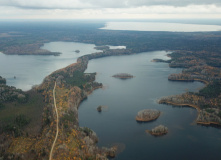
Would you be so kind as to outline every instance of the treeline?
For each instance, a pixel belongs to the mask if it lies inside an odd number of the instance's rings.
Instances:
[[[59,72],[60,79],[65,81],[67,85],[68,84],[72,86],[77,86],[81,88],[82,90],[83,88],[83,86],[87,84],[85,83],[91,82],[95,80],[95,77],[96,73],[86,73],[86,74],[80,71],[77,70],[75,71],[70,75],[68,72],[60,71],[62,72]]]
[[[16,25],[12,25],[13,22],[9,23],[3,22],[6,24],[1,24],[0,28],[2,33],[7,32],[13,31],[17,31],[20,33],[13,34],[8,37],[1,38],[0,50],[3,51],[7,50],[11,47],[17,46],[21,46],[29,44],[36,44],[34,43],[42,44],[46,42],[55,41],[67,41],[88,43],[92,43],[100,46],[103,45],[123,45],[128,47],[126,48],[132,51],[130,52],[136,53],[148,51],[163,50],[183,50],[195,52],[198,51],[203,51],[220,53],[221,49],[220,43],[221,39],[221,32],[216,32],[194,33],[164,32],[150,32],[128,31],[100,30],[99,28],[103,27],[106,24],[103,22],[66,22],[62,23],[56,22],[42,22],[36,23],[34,22],[30,24],[22,23],[17,23]],[[220,64],[210,59],[209,63],[215,66],[220,66]]]
[[[0,84],[0,103],[9,102],[18,101],[20,103],[24,103],[28,101],[28,94],[24,93],[22,90],[18,89],[17,89],[14,87],[3,84]]]
[[[213,82],[209,84],[204,88],[200,90],[198,94],[199,96],[203,96],[207,98],[217,98],[221,93],[221,82],[219,81],[213,81]]]
[[[11,122],[4,124],[0,124],[3,126],[1,127],[0,128],[0,133],[7,132],[15,136],[16,137],[20,136],[24,134],[24,130],[23,132],[24,127],[28,125],[29,124],[31,120],[26,116],[22,114],[17,115],[12,121],[11,119]]]
[[[6,79],[1,77],[0,75],[0,84],[6,84]]]

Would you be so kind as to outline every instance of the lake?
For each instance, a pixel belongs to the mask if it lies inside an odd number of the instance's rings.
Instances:
[[[114,30],[122,30],[141,31],[160,31],[177,32],[204,32],[217,31],[221,31],[221,25],[212,25],[194,24],[175,23],[157,22],[107,22],[105,26],[105,27],[99,29]]]
[[[96,81],[103,83],[104,88],[96,90],[84,101],[81,104],[79,108],[79,120],[80,126],[87,126],[96,132],[99,138],[98,146],[111,146],[117,144],[122,152],[114,159],[120,160],[173,159],[221,159],[220,149],[221,147],[221,130],[216,128],[200,126],[194,123],[198,112],[195,109],[187,107],[173,107],[169,105],[161,105],[156,102],[160,97],[184,93],[186,91],[196,91],[205,85],[199,82],[172,82],[167,79],[169,74],[182,72],[180,69],[169,68],[168,63],[157,63],[151,62],[152,59],[157,58],[167,59],[165,51],[156,51],[127,56],[107,57],[89,61],[87,72],[97,72]],[[162,112],[161,116],[155,121],[144,123],[137,123],[135,119],[137,112],[144,109],[157,109]],[[145,132],[146,129],[150,130],[161,123],[169,128],[169,133],[161,137],[155,137]],[[115,73],[131,73],[135,78],[123,80],[112,77]],[[108,106],[100,113],[95,109],[100,105]]]
[[[169,68],[167,63],[155,63],[151,62],[152,59],[157,58],[169,59],[165,56],[168,52],[163,51],[149,52],[126,56],[106,57],[89,61],[87,72],[97,72],[96,81],[104,83],[104,88],[96,90],[84,101],[81,104],[79,108],[79,120],[80,126],[87,126],[96,132],[99,137],[99,146],[110,146],[116,143],[122,151],[115,159],[125,160],[168,159],[221,159],[220,149],[221,147],[221,130],[216,128],[199,126],[194,123],[197,113],[195,109],[183,107],[173,107],[169,105],[161,105],[156,103],[157,99],[164,96],[183,93],[187,90],[192,91],[196,91],[205,85],[199,82],[171,82],[167,79],[169,74],[174,73],[179,73],[183,69],[175,69]],[[15,86],[24,90],[31,89],[32,85],[40,84],[45,76],[56,70],[64,67],[72,63],[76,62],[77,57],[98,51],[94,49],[95,45],[89,44],[66,42],[50,42],[41,47],[51,51],[62,52],[61,56],[26,56],[8,55],[0,54],[0,70],[1,76],[7,78],[7,84]],[[148,108],[159,109],[162,113],[160,117],[155,121],[147,123],[136,123],[135,118],[138,111]],[[169,129],[169,133],[162,137],[154,137],[146,133],[145,130],[153,128],[159,124],[166,125]],[[133,79],[122,80],[111,77],[113,74],[124,72],[134,75]],[[96,107],[100,105],[108,106],[101,113],[97,113]],[[80,53],[73,52],[80,49]],[[120,48],[117,45],[112,48]],[[126,47],[120,46],[121,49]],[[16,79],[12,78],[16,75]]]

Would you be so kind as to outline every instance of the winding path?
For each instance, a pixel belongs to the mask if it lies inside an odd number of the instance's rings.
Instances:
[[[55,83],[53,91],[54,105],[56,113],[56,135],[51,149],[50,153],[49,160],[52,160],[54,147],[56,143],[59,131],[59,127],[58,126],[59,122],[58,113],[57,109],[55,96],[56,82]]]

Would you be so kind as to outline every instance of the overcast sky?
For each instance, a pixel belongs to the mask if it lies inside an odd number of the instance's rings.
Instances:
[[[0,19],[137,19],[135,18],[143,19],[147,19],[180,18],[221,18],[221,0],[0,0]]]

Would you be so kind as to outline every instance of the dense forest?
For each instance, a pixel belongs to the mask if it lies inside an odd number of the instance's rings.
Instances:
[[[46,53],[38,50],[41,45],[46,42],[57,41],[66,41],[79,42],[90,43],[98,45],[122,45],[127,46],[128,51],[135,53],[157,50],[183,50],[195,52],[197,51],[214,52],[221,52],[221,46],[219,45],[221,40],[221,32],[196,32],[192,33],[184,32],[161,32],[127,31],[104,30],[98,29],[104,26],[105,22],[98,22],[70,21],[64,21],[64,23],[59,23],[55,21],[47,22],[24,22],[20,21],[16,22],[12,22],[8,21],[1,24],[0,29],[0,38],[1,42],[0,47],[0,51],[1,51],[7,54],[37,54]]]

